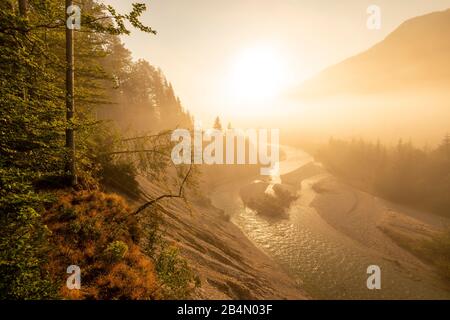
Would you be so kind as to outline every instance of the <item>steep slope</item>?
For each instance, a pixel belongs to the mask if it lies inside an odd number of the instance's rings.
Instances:
[[[190,209],[182,200],[174,199],[163,203],[165,237],[181,248],[181,254],[189,261],[189,265],[200,275],[201,285],[195,292],[195,298],[200,299],[305,299],[307,296],[284,271],[251,243],[235,224],[229,221],[222,211],[214,207],[206,199],[200,200],[193,195]],[[164,192],[159,187],[145,178],[140,177],[138,182],[147,195],[155,196]]]

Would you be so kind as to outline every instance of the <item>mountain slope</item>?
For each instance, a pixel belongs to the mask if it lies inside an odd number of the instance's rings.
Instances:
[[[364,52],[326,69],[316,77],[304,83],[300,90],[300,97],[307,98],[352,94],[370,94],[397,91],[403,91],[416,88],[439,90],[450,89],[450,9],[445,11],[433,13],[407,20],[381,42]]]

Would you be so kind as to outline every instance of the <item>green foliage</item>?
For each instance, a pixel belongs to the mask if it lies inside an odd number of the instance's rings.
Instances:
[[[82,13],[81,31],[75,31],[74,41],[75,53],[75,118],[68,123],[65,119],[65,2],[57,0],[28,0],[29,8],[26,16],[19,15],[16,0],[2,0],[0,4],[0,247],[0,298],[27,299],[55,297],[55,285],[41,268],[46,262],[50,234],[40,216],[47,212],[55,190],[67,187],[65,132],[68,127],[75,131],[77,172],[81,188],[92,190],[97,189],[100,183],[117,186],[135,196],[140,194],[135,176],[144,172],[155,178],[167,175],[168,155],[171,144],[167,133],[146,138],[148,132],[179,125],[189,127],[193,122],[162,73],[145,61],[132,62],[130,51],[125,49],[118,36],[131,33],[127,25],[151,34],[156,33],[153,29],[142,24],[139,19],[146,9],[145,4],[135,3],[129,13],[119,14],[114,8],[92,0],[77,1]],[[62,223],[67,236],[77,244],[86,241],[97,242],[102,236],[96,225],[102,220],[90,217],[80,222],[80,214],[72,204],[58,208],[58,222]],[[133,125],[133,136],[139,130],[144,138],[123,138],[111,123],[104,120],[115,120],[124,134],[126,126]],[[116,288],[118,284],[113,284],[124,269],[131,274],[137,270],[130,263],[114,270],[119,275],[103,281]],[[113,258],[121,255],[124,248],[120,243],[112,243],[107,251]],[[130,247],[128,255],[143,266],[150,262],[138,258],[137,251]],[[147,297],[147,288],[140,293],[129,292],[130,297]],[[138,229],[131,226],[128,231],[135,241],[138,237]],[[113,200],[105,203],[113,213],[117,210]]]
[[[173,246],[167,246],[165,243],[162,247],[160,252],[155,261],[155,266],[158,278],[163,284],[163,297],[166,299],[185,299],[189,297],[194,287],[199,286],[200,284],[200,280],[189,267],[187,261],[180,257],[178,248]]]
[[[0,289],[0,299],[39,299],[52,298],[56,296],[56,291],[47,273],[41,269],[42,264],[46,257],[48,228],[42,223],[39,213],[39,204],[48,200],[34,193],[29,185],[19,182],[20,173],[15,170],[0,168]]]
[[[105,250],[104,254],[105,256],[109,261],[116,262],[120,260],[124,257],[128,250],[128,248],[127,244],[121,241],[117,240],[118,241],[111,242],[107,247]]]
[[[175,246],[169,244],[163,236],[162,226],[164,221],[159,209],[153,209],[146,212],[146,215],[139,217],[140,225],[142,226],[145,236],[143,237],[144,241],[143,245],[146,253],[153,260],[158,279],[161,284],[161,294],[163,299],[187,299],[191,297],[193,290],[201,285],[198,275],[189,267],[188,263],[180,254],[179,249]]]
[[[156,34],[156,31],[150,27],[143,25],[139,19],[142,13],[146,11],[146,5],[142,3],[133,3],[131,12],[127,14],[118,14],[114,8],[110,5],[101,7],[106,9],[111,15],[114,20],[116,25],[109,24],[106,26],[100,23],[96,23],[97,17],[95,16],[91,17],[87,17],[88,21],[94,26],[96,31],[101,32],[106,32],[109,34],[130,34],[130,30],[126,28],[125,23],[127,20],[135,28],[144,32]]]
[[[124,192],[132,198],[137,198],[140,193],[139,187],[135,177],[136,177],[137,173],[136,167],[132,164],[128,162],[118,160],[120,161],[113,161],[106,163],[102,166],[101,176],[101,180],[102,184],[106,185],[120,191]]]
[[[66,127],[72,127],[76,130],[78,170],[85,185],[96,185],[95,176],[100,166],[92,160],[91,155],[97,144],[91,138],[98,129],[93,108],[101,102],[104,91],[101,86],[107,79],[106,73],[102,72],[100,60],[107,53],[102,44],[107,41],[109,34],[125,34],[130,32],[122,25],[129,20],[133,26],[147,32],[154,32],[139,22],[139,17],[145,10],[145,5],[135,4],[130,14],[103,19],[105,7],[90,0],[83,0],[77,4],[83,8],[83,30],[75,36],[77,69],[76,76],[76,94],[77,118],[71,123],[65,123],[65,87],[64,42],[65,14],[64,1],[48,0],[30,0],[26,17],[19,15],[17,1],[5,0],[0,3],[0,197],[0,298],[27,299],[48,298],[54,295],[54,287],[47,276],[41,269],[46,257],[48,232],[40,216],[43,211],[43,205],[49,201],[48,196],[36,189],[45,180],[46,186],[55,185],[48,177],[63,177],[65,173],[66,152],[64,135]],[[64,218],[70,218],[73,212],[65,212]],[[115,25],[114,18],[121,22]]]

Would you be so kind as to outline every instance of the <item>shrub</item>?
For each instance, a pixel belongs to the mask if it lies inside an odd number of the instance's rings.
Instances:
[[[163,284],[162,293],[163,298],[168,299],[185,299],[190,296],[194,288],[200,285],[200,280],[189,267],[187,261],[180,257],[179,251],[177,247],[163,245],[162,249],[156,260],[155,266],[158,277]]]
[[[128,250],[128,246],[122,241],[112,241],[107,247],[104,253],[105,256],[107,260],[114,262],[118,262],[119,260],[123,259]]]
[[[139,186],[135,178],[137,174],[137,171],[134,165],[130,163],[118,161],[114,161],[110,160],[102,164],[101,177],[100,181],[104,185],[120,191],[126,194],[132,198],[137,198],[140,193]]]
[[[161,286],[160,294],[162,299],[185,299],[190,298],[195,288],[201,285],[199,277],[196,274],[189,266],[186,260],[180,254],[179,249],[175,246],[169,245],[167,240],[163,237],[163,233],[160,229],[163,219],[160,210],[153,208],[153,209],[145,211],[146,215],[141,220],[145,234],[143,244],[145,248],[145,252],[153,259],[157,276]]]

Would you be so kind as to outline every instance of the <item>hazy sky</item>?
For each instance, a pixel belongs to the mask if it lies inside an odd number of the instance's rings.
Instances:
[[[368,48],[385,37],[404,21],[412,17],[450,7],[450,0],[321,0],[174,0],[140,1],[146,3],[149,9],[143,18],[144,22],[159,32],[155,37],[135,30],[131,36],[123,37],[126,47],[131,50],[135,59],[143,58],[162,69],[186,107],[205,122],[210,122],[213,116],[220,114],[227,121],[239,122],[263,103],[269,103],[275,95],[296,86],[322,69]],[[366,25],[368,15],[366,11],[371,3],[381,7],[382,19],[381,30],[369,30]],[[131,0],[106,0],[121,12],[130,8]],[[278,92],[269,92],[272,87],[277,87]],[[266,81],[262,75],[268,75],[272,79]],[[285,106],[282,112],[289,112],[289,106]],[[259,90],[261,100],[255,99]],[[253,86],[248,87],[248,82],[252,82]]]

